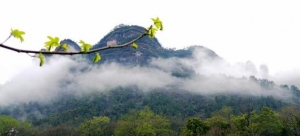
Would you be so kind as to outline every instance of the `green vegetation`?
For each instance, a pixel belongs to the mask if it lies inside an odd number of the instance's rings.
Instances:
[[[227,95],[217,95],[205,96],[189,92],[160,90],[145,92],[132,88],[118,88],[106,92],[89,94],[79,97],[68,95],[63,96],[52,103],[45,104],[35,103],[22,104],[13,108],[9,107],[0,109],[0,114],[4,115],[0,117],[0,130],[1,134],[5,134],[13,129],[21,135],[106,135],[181,135],[187,136],[202,135],[212,135],[216,136],[229,135],[296,135],[300,133],[300,111],[299,107],[275,99],[271,97],[266,97]],[[15,118],[26,118],[26,122],[19,121]]]
[[[143,135],[154,135],[152,136],[161,135],[161,136],[168,135],[172,135],[173,133],[170,122],[167,119],[160,115],[155,114],[149,107],[145,107],[145,108],[139,111],[131,110],[128,114],[121,116],[120,120],[117,121],[117,125],[115,129],[115,135],[118,136],[124,136]]]
[[[131,136],[148,135],[154,136],[177,135],[189,136],[206,135],[213,135],[215,136],[232,135],[236,136],[245,135],[296,135],[300,133],[299,118],[299,114],[296,114],[287,118],[286,112],[292,110],[299,113],[300,110],[291,106],[286,107],[277,112],[276,112],[266,106],[259,111],[251,111],[250,114],[239,114],[235,115],[231,114],[229,120],[217,114],[215,114],[209,118],[201,120],[201,118],[187,117],[186,122],[181,124],[181,130],[177,131],[172,128],[174,122],[164,115],[155,114],[150,108],[146,106],[141,110],[131,110],[126,114],[122,115],[119,120],[112,120],[106,116],[97,116],[85,121],[78,125],[72,127],[64,125],[52,126],[33,126],[28,122],[21,122],[9,116],[0,116],[0,131],[1,135],[15,134],[26,135],[79,135],[81,136],[98,135],[108,136],[113,135]],[[228,106],[223,108],[229,108]]]
[[[85,121],[86,122],[81,123],[79,127],[77,129],[77,134],[84,136],[95,135],[112,135],[112,132],[109,126],[110,120],[110,118],[106,116],[100,116],[98,117],[93,117],[93,119]]]
[[[181,135],[186,136],[205,135],[203,134],[206,134],[209,130],[209,126],[205,123],[199,118],[188,118],[186,124],[185,124]]]
[[[0,135],[3,136],[14,135],[19,134],[28,136],[33,135],[34,135],[35,130],[31,123],[27,122],[22,122],[14,118],[9,116],[1,115],[0,118]]]

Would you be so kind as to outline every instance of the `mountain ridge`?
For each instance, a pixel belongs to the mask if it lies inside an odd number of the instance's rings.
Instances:
[[[136,42],[139,46],[137,50],[129,46],[121,48],[116,48],[108,50],[100,51],[99,52],[102,57],[102,62],[112,62],[114,61],[123,64],[128,64],[134,62],[143,65],[148,63],[153,58],[167,58],[174,57],[183,58],[188,57],[186,58],[192,57],[192,54],[195,49],[202,49],[207,51],[211,57],[216,58],[221,58],[213,51],[203,46],[194,45],[184,49],[169,49],[162,47],[157,38],[149,38],[147,35]],[[130,41],[134,39],[146,30],[143,27],[134,25],[133,26],[127,25],[122,25],[117,26],[100,40],[100,41],[93,45],[91,49],[95,49],[107,46],[107,44],[115,44],[120,45]],[[65,39],[61,41],[61,44],[67,43],[69,47],[74,51],[80,51],[80,47],[77,43],[70,39]],[[91,59],[94,57],[94,54],[88,54],[86,58]],[[65,51],[61,47],[58,51]]]

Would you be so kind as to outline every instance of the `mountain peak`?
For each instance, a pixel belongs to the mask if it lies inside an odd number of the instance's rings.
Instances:
[[[103,59],[103,62],[108,61],[114,61],[119,62],[123,64],[128,64],[132,63],[145,64],[149,62],[151,58],[156,57],[160,57],[164,50],[156,38],[150,38],[149,36],[145,36],[136,42],[139,48],[135,49],[129,46],[121,48],[116,48],[108,50],[101,51],[100,53]],[[122,25],[117,26],[97,43],[91,48],[94,49],[100,48],[106,46],[110,44],[119,45],[129,42],[138,37],[145,32],[145,28],[144,28],[140,26],[132,25],[134,26],[120,24]],[[91,54],[90,58],[94,57]]]
[[[158,38],[150,38],[149,36],[145,36],[137,41],[138,46],[137,50],[129,46],[126,46],[122,48],[115,48],[108,50],[104,50],[99,52],[102,57],[102,62],[117,62],[123,64],[136,65],[136,64],[140,65],[147,64],[151,61],[152,58],[159,58],[157,57],[166,58],[174,57],[183,58],[189,58],[193,57],[193,53],[196,51],[201,51],[200,53],[206,54],[206,57],[213,58],[220,58],[215,52],[203,46],[194,45],[188,47],[184,49],[171,49],[163,48],[157,39]],[[120,45],[131,41],[139,36],[145,32],[145,28],[141,27],[141,26],[121,24],[117,26],[106,35],[97,43],[93,45],[91,49],[95,49],[103,47],[110,45]],[[70,39],[63,39],[60,44],[64,44],[66,43],[69,47],[69,51],[80,51],[81,49],[77,43]],[[93,60],[94,54],[90,54],[86,57]],[[64,51],[64,48],[57,48],[56,51]]]
[[[145,28],[135,25],[126,25],[123,24],[116,26],[114,29],[105,36],[96,44],[92,47],[94,49],[105,46],[107,46],[108,43],[112,41],[115,41],[117,45],[120,45],[125,43],[131,41],[139,36],[145,32]],[[147,42],[155,43],[157,44],[151,45],[161,49],[162,49],[161,45],[159,44],[157,39],[155,38],[150,38],[147,36],[144,37],[138,41],[136,42],[138,43],[142,43],[142,45],[145,41],[146,40],[152,40]]]

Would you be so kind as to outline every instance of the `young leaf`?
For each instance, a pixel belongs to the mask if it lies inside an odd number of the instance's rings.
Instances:
[[[136,49],[138,48],[138,45],[135,43],[133,43],[132,46],[135,50]]]
[[[101,60],[101,55],[100,57],[99,53],[96,53],[94,58],[93,61],[95,63]]]
[[[41,67],[44,63],[44,57],[42,53],[39,53],[40,65]]]
[[[82,40],[81,39],[79,43],[83,45],[83,44],[87,44]]]
[[[49,51],[50,51],[52,46],[59,46],[60,45],[59,42],[59,38],[57,37],[54,38],[50,36],[47,36],[49,40],[50,41],[45,42],[45,46],[48,52]]]
[[[91,44],[86,43],[82,40],[81,39],[79,43],[81,44],[81,51],[85,52],[85,53],[89,51],[91,47]]]
[[[15,30],[11,29],[11,35],[18,39],[20,39],[21,43],[25,40],[24,39],[22,35],[26,34],[25,33],[24,31],[20,31],[17,29],[13,29]]]
[[[157,17],[156,19],[152,18],[152,22],[153,21],[155,26],[156,26],[157,29],[163,30],[163,25],[161,20]]]
[[[64,52],[68,52],[68,46],[65,42],[62,46],[62,48],[66,51]]]
[[[155,34],[157,30],[156,28],[151,28],[148,33],[150,37],[150,38],[154,38],[155,36]]]

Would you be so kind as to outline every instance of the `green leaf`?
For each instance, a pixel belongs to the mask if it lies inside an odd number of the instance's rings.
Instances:
[[[68,46],[65,42],[62,46],[62,48],[66,51],[64,52],[68,52]]]
[[[24,39],[22,35],[26,34],[25,33],[24,31],[20,31],[17,29],[11,29],[11,35],[18,39],[20,39],[21,43],[25,40]]]
[[[42,53],[39,53],[40,65],[41,67],[44,63],[44,57]]]
[[[85,52],[85,53],[89,51],[92,46],[91,45],[91,44],[86,43],[82,40],[81,39],[79,43],[81,44],[81,51]]]
[[[101,55],[100,57],[99,53],[96,53],[94,58],[93,61],[95,63],[101,60]]]
[[[156,19],[152,18],[152,22],[153,21],[156,28],[160,30],[163,30],[163,25],[161,20],[157,17]]]
[[[156,33],[157,29],[152,27],[148,32],[150,38],[154,38]]]
[[[50,51],[52,46],[60,46],[59,42],[59,38],[57,37],[54,38],[50,36],[48,36],[46,37],[50,40],[46,42],[45,41],[45,46],[48,52],[49,51]]]
[[[87,44],[82,40],[81,39],[79,43],[83,45],[83,44]]]
[[[132,46],[135,50],[136,49],[138,48],[138,45],[135,43],[133,43]]]

